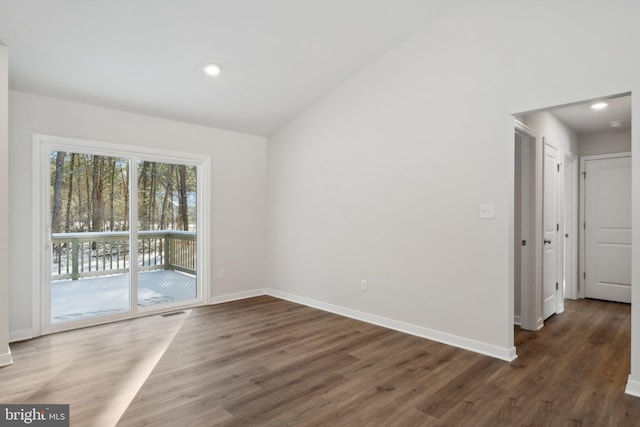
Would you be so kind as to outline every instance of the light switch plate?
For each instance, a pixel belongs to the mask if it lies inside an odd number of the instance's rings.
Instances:
[[[494,219],[495,217],[495,205],[493,204],[480,204],[479,207],[479,218],[484,219]]]

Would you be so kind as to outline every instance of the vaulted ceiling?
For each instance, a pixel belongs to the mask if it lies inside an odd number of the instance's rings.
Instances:
[[[258,135],[268,135],[397,44],[409,37],[453,2],[444,0],[61,0],[0,0],[0,41],[9,48],[10,89],[50,96]],[[223,73],[215,78],[204,76],[201,68],[211,61],[223,66]]]

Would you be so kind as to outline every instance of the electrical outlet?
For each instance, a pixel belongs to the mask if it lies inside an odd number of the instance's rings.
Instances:
[[[363,280],[365,279],[361,280],[360,288],[362,292],[367,292],[368,288],[367,280]]]
[[[220,268],[219,271],[219,278],[223,279],[226,278],[226,269],[224,268]]]

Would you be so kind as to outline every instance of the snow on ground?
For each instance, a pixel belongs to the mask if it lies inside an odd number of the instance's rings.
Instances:
[[[52,323],[127,311],[129,307],[129,273],[116,275],[87,278],[76,280],[69,280],[51,281],[51,309]],[[140,272],[138,276],[138,306],[144,306],[196,298],[196,277],[191,275],[169,270],[154,270],[156,271]]]

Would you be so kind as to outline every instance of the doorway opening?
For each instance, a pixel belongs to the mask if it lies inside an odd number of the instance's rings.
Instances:
[[[630,302],[631,262],[631,95],[627,93],[559,107],[555,107],[516,115],[515,138],[514,251],[514,323],[527,330],[539,330],[549,316],[562,313],[565,299],[592,298]],[[599,109],[595,102],[607,105]],[[630,295],[626,301],[622,295]]]

